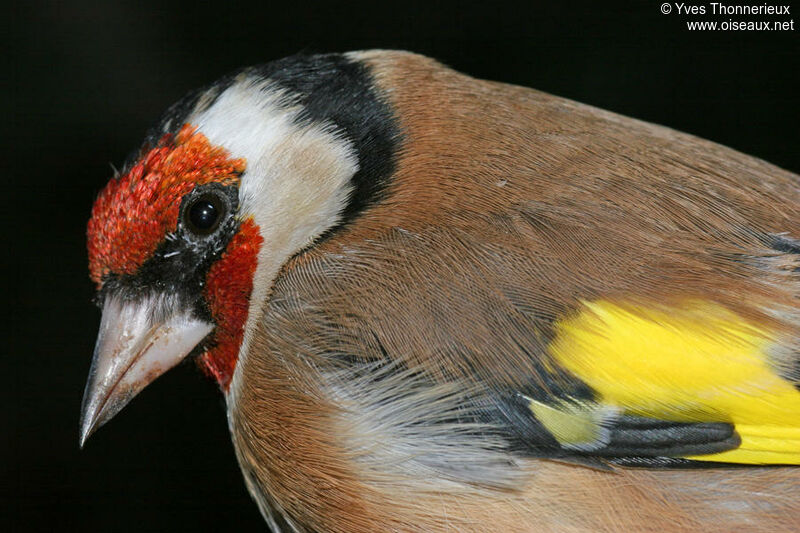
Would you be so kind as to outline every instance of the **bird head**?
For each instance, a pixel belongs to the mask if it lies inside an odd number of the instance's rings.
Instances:
[[[83,401],[80,434],[81,446],[93,431],[109,420],[152,381],[190,355],[196,357],[202,369],[227,393],[236,379],[237,362],[244,353],[261,308],[283,263],[358,213],[380,195],[382,181],[391,171],[394,131],[388,109],[377,98],[365,66],[350,56],[335,55],[291,58],[240,71],[188,96],[170,109],[139,152],[97,197],[88,226],[89,269],[103,314]]]

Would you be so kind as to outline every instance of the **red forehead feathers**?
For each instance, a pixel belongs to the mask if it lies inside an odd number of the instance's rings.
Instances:
[[[181,199],[196,186],[214,182],[225,184],[236,183],[245,168],[245,159],[233,159],[224,148],[211,145],[206,137],[193,126],[185,124],[176,136],[164,135],[154,148],[145,153],[127,173],[110,181],[95,201],[87,230],[90,273],[92,280],[99,285],[106,273],[132,274],[151,256],[165,236],[176,229]]]

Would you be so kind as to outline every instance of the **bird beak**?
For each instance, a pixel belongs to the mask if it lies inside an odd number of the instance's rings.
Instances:
[[[92,433],[118,413],[130,400],[155,379],[178,363],[213,330],[213,325],[193,317],[186,309],[175,310],[167,298],[157,296],[132,302],[110,295],[105,300],[99,332],[81,407],[80,442],[81,448]]]

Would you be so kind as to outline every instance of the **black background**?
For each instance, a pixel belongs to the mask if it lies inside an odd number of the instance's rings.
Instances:
[[[263,524],[241,481],[228,435],[222,397],[192,364],[181,365],[148,388],[80,451],[77,444],[79,407],[99,319],[86,269],[85,228],[93,198],[130,150],[137,147],[146,128],[182,94],[235,68],[299,52],[336,51],[379,47],[409,49],[427,54],[471,75],[529,86],[711,139],[799,172],[798,128],[800,29],[790,32],[688,32],[683,15],[661,15],[659,1],[615,2],[530,1],[521,6],[493,2],[400,4],[296,1],[203,4],[195,0],[184,2],[19,3],[3,12],[2,113],[5,206],[0,211],[4,228],[6,343],[2,357],[5,424],[0,435],[0,515],[11,524],[2,531],[66,530],[107,531],[259,530]]]

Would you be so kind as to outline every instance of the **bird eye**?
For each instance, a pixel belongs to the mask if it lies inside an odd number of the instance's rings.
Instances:
[[[205,194],[193,200],[186,210],[185,220],[187,228],[198,235],[209,235],[218,227],[223,214],[224,207],[217,195],[211,194]]]

